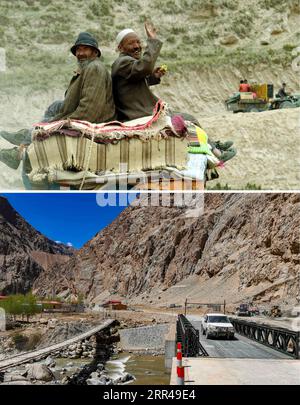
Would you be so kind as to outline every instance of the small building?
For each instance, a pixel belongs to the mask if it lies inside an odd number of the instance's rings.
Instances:
[[[48,310],[62,309],[63,303],[59,301],[49,300],[42,300],[44,301],[39,301],[38,300],[37,305],[42,305],[43,310],[46,312]]]
[[[103,304],[103,307],[106,308],[114,310],[125,310],[127,309],[127,305],[122,303],[121,301],[117,300],[109,300]]]
[[[70,313],[75,312],[79,313],[84,312],[84,306],[83,304],[67,303],[58,301],[50,300],[44,300],[38,302],[37,305],[41,305],[42,307],[43,312],[54,313],[54,312],[61,313]]]

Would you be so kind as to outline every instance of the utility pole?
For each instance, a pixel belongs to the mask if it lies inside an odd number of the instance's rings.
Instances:
[[[187,314],[187,299],[186,297],[185,304],[185,317]]]

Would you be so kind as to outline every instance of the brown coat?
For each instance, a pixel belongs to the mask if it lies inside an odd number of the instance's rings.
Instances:
[[[152,74],[162,45],[161,41],[157,39],[148,39],[146,48],[141,58],[138,60],[126,54],[121,53],[112,66],[113,93],[118,116],[120,121],[130,120],[144,116],[152,115],[153,109],[158,99],[151,91],[149,86],[160,83],[160,79],[155,78]]]
[[[111,77],[103,64],[97,59],[95,59],[82,69],[72,78],[69,86],[66,92],[64,102],[61,111],[50,121],[54,121],[68,118],[88,121],[94,123],[106,122],[115,119],[115,107],[113,102]]]

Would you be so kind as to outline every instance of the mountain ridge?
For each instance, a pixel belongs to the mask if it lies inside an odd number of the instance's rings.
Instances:
[[[200,218],[186,218],[184,208],[150,207],[129,207],[111,224],[100,232],[71,258],[63,267],[58,265],[49,273],[42,273],[34,284],[34,290],[41,295],[47,294],[47,286],[54,278],[58,294],[63,290],[65,295],[71,294],[84,296],[87,303],[100,302],[109,296],[123,296],[130,302],[172,302],[181,296],[182,300],[193,290],[193,295],[198,298],[213,299],[221,298],[231,302],[237,299],[253,299],[259,302],[279,302],[294,306],[299,298],[297,290],[298,276],[300,267],[298,229],[300,223],[299,208],[300,201],[299,194],[237,194],[205,194],[205,212]],[[223,285],[231,284],[231,288],[224,291]],[[180,293],[173,294],[176,286],[180,287]],[[218,285],[215,289],[207,286]]]
[[[55,263],[61,263],[66,261],[73,253],[74,249],[62,244],[58,244],[43,235],[35,229],[12,207],[7,198],[0,196],[0,294],[21,293],[26,293],[30,291],[34,280],[44,271],[48,270]]]

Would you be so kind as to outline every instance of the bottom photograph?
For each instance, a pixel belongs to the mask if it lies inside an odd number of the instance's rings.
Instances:
[[[176,193],[166,198],[164,194],[58,193],[4,193],[0,195],[0,385],[209,385],[299,385],[300,381],[300,296],[299,292],[300,248],[300,193],[197,193],[190,199]]]

